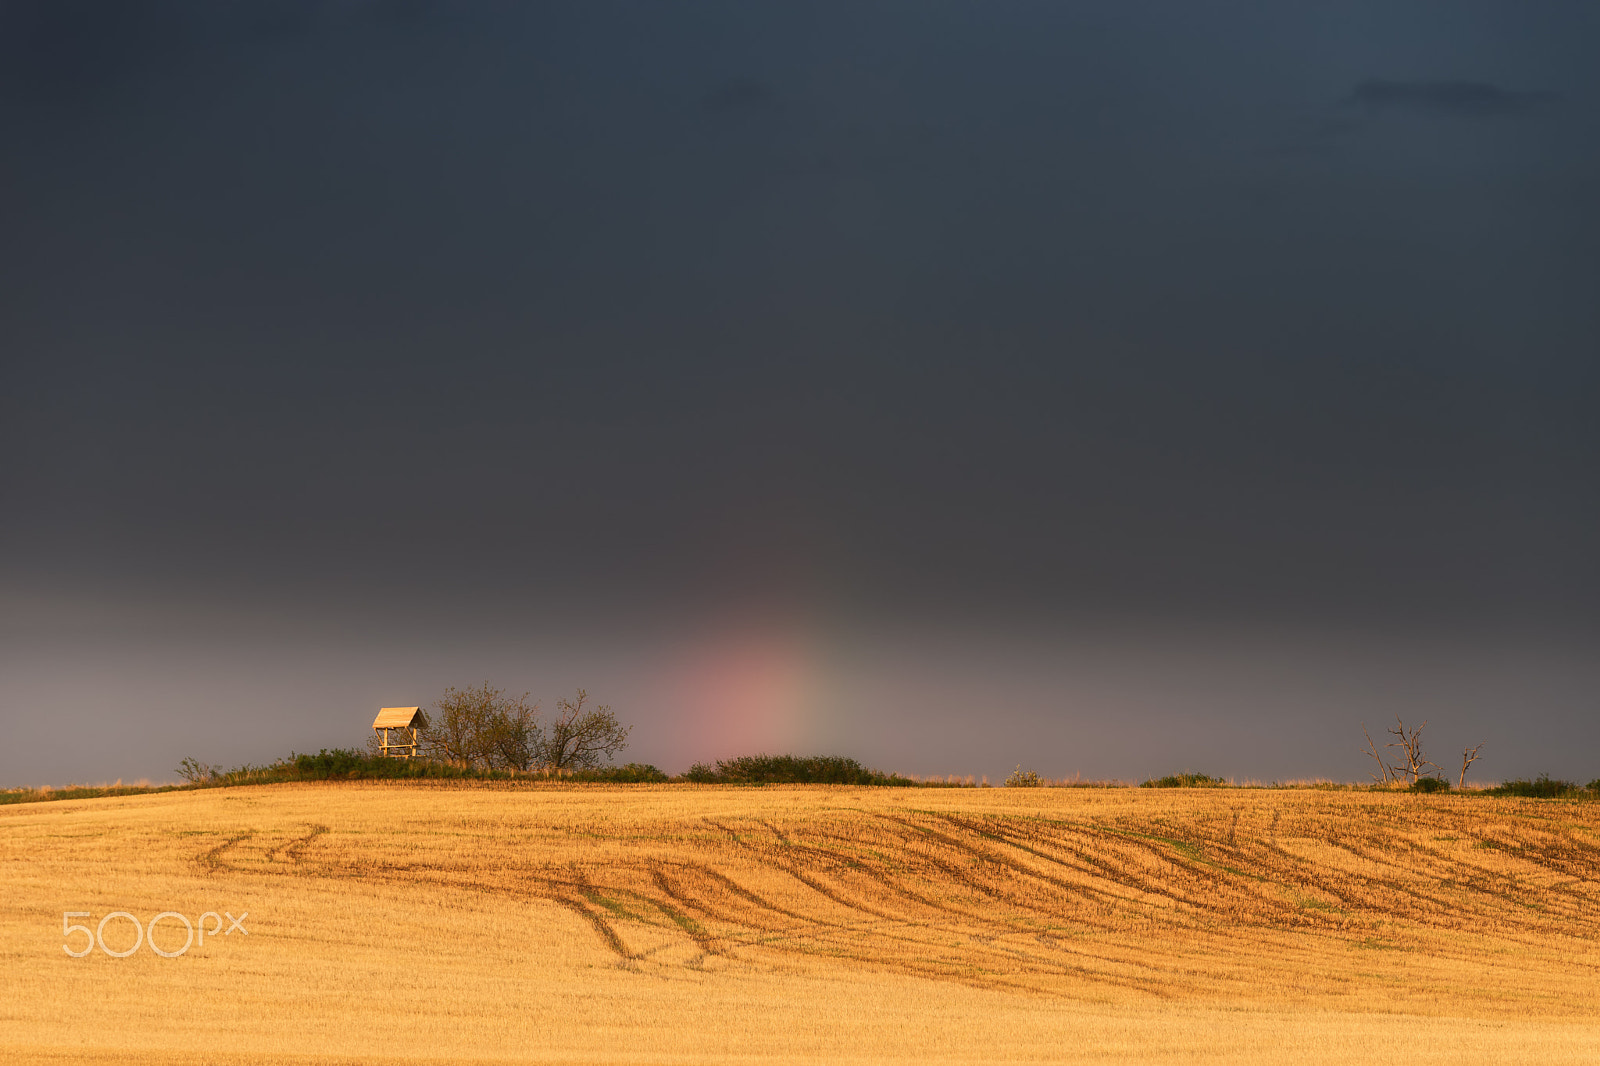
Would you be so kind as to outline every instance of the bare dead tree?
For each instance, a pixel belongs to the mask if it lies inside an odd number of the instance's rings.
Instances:
[[[1427,724],[1426,720],[1420,725],[1409,731],[1397,714],[1397,725],[1388,729],[1389,733],[1397,737],[1397,741],[1386,744],[1387,748],[1400,748],[1404,757],[1404,763],[1395,767],[1396,776],[1407,775],[1414,784],[1430,767],[1442,772],[1442,767],[1426,759],[1422,749],[1421,735]]]
[[[1362,724],[1363,733],[1367,742],[1367,746],[1362,752],[1374,760],[1379,768],[1377,773],[1370,774],[1376,783],[1385,784],[1394,779],[1394,770],[1386,761],[1376,746],[1363,722]]]
[[[1483,743],[1479,745],[1464,749],[1460,778],[1458,788],[1464,788],[1465,779],[1465,775],[1470,765],[1478,759]]]

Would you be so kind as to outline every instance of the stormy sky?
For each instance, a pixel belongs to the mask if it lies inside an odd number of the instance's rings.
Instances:
[[[636,728],[626,757],[667,768],[759,750],[835,751],[896,771],[1134,777],[1190,769],[1256,778],[1361,777],[1360,723],[1429,719],[1437,759],[1484,740],[1483,776],[1600,776],[1600,9],[1591,3],[960,3],[94,3],[11,0],[0,17],[0,785],[170,776],[184,754],[227,765],[363,741],[373,711],[483,680],[552,702],[581,684]]]

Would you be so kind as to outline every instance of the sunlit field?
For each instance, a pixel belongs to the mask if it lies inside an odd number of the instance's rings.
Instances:
[[[859,789],[838,787],[284,785],[0,807],[0,1058],[7,1062],[290,1063],[411,1061],[651,1062],[1600,1062],[1600,804],[1315,790]],[[93,930],[109,912],[248,915],[239,927],[165,958],[145,944],[117,959],[62,922]],[[103,926],[104,948],[126,951],[136,932],[122,917]],[[176,918],[163,919],[153,946],[174,954],[186,941]]]

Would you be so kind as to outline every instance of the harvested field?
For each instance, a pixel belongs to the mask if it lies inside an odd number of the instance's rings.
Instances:
[[[1600,804],[1333,791],[1064,789],[997,790],[345,784],[267,786],[0,808],[6,891],[0,910],[4,967],[0,1051],[7,1061],[267,1062],[448,1060],[601,1062],[826,1061],[1341,1062],[1397,1053],[1418,1062],[1600,1062]],[[181,956],[68,957],[60,945],[63,911],[200,914],[249,911],[248,935],[215,936]],[[158,943],[175,951],[183,932],[169,920]]]

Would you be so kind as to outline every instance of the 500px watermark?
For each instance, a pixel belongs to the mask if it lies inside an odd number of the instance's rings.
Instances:
[[[117,958],[129,957],[146,943],[153,952],[165,958],[175,958],[182,955],[195,943],[198,926],[198,943],[203,946],[207,936],[230,935],[236,931],[249,936],[243,922],[250,914],[246,911],[236,918],[227,912],[206,911],[193,923],[181,913],[170,911],[160,913],[151,918],[147,925],[141,925],[137,917],[126,911],[111,912],[103,916],[92,931],[87,925],[71,924],[73,918],[93,918],[92,912],[65,911],[63,915],[63,949],[67,955],[77,958],[87,956],[98,946],[104,954]],[[124,950],[114,950],[105,943],[105,930],[108,923],[122,918],[132,923],[135,933],[134,945]],[[154,942],[156,925],[164,920],[180,923],[186,932],[182,947],[175,950],[165,950]],[[82,950],[73,950],[72,937],[80,932],[87,939]],[[207,919],[215,919],[213,927],[207,930]],[[224,916],[230,924],[223,929]]]

